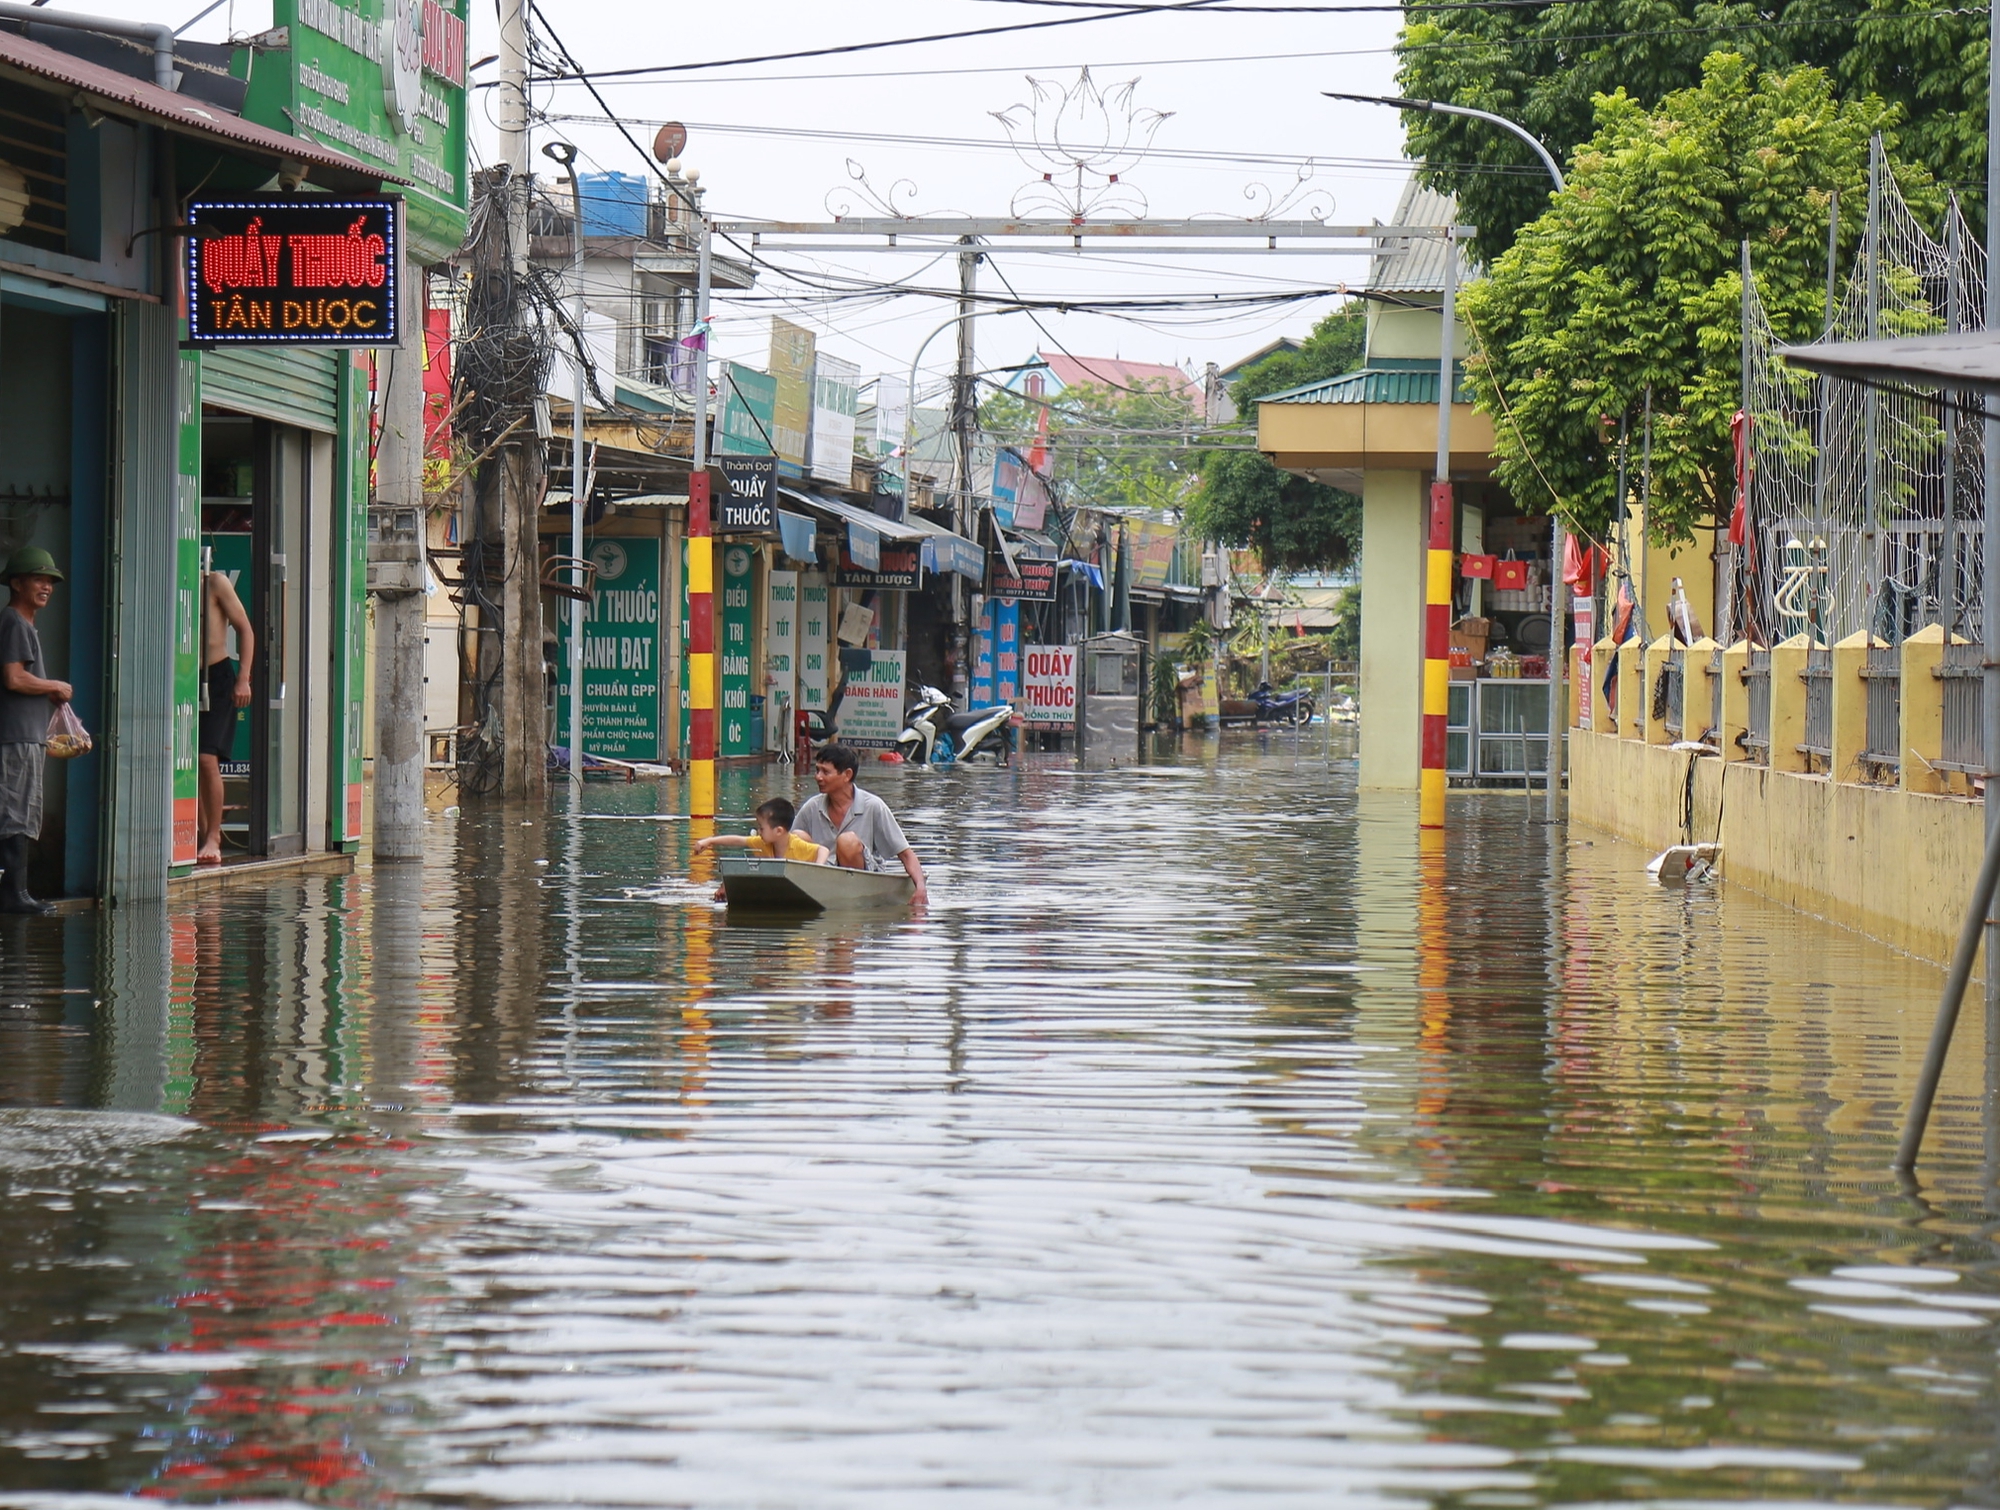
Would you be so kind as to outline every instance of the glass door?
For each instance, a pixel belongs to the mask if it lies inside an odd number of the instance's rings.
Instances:
[[[251,546],[258,569],[254,575],[254,601],[246,605],[257,633],[252,711],[253,746],[261,757],[252,761],[251,828],[252,852],[268,856],[299,854],[305,848],[306,704],[308,699],[303,558],[311,500],[309,436],[295,427],[259,421],[259,474]]]

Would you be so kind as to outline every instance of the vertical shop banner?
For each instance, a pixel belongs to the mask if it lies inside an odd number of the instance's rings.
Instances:
[[[817,342],[813,333],[776,316],[772,317],[768,366],[773,384],[773,412],[771,432],[777,456],[793,475],[804,475],[812,422],[813,376]]]
[[[623,760],[654,761],[661,755],[660,701],[661,555],[657,538],[599,539],[588,551],[597,568],[596,595],[585,611],[583,654],[583,745],[586,754]],[[557,665],[568,665],[570,620],[566,613],[557,620]],[[557,680],[557,727],[567,729],[569,719],[568,678]]]
[[[1076,648],[1072,646],[1029,645],[1024,648],[1023,659],[1022,711],[1030,726],[1055,729],[1072,729],[1076,721]]]
[[[993,698],[996,703],[1014,703],[1019,699],[1021,680],[1020,653],[1020,615],[1018,603],[1010,599],[991,599],[994,635],[994,685]]]
[[[375,164],[403,181],[413,265],[427,265],[452,257],[464,239],[467,221],[467,0],[274,0],[271,26],[289,39],[272,50],[258,50],[242,113],[247,120],[312,140]]]
[[[907,653],[902,651],[843,647],[840,652],[843,696],[836,718],[836,732],[841,741],[860,748],[893,749],[902,730]]]
[[[776,750],[786,750],[792,745],[794,714],[798,704],[796,653],[799,641],[799,574],[793,571],[775,570],[768,572],[766,622],[766,694],[767,747]]]
[[[723,570],[719,629],[720,685],[718,755],[726,757],[753,754],[750,704],[752,671],[751,639],[753,622],[752,595],[756,554],[744,545],[728,545],[721,552]]]
[[[995,647],[994,612],[995,599],[983,598],[975,611],[972,622],[972,661],[968,683],[968,709],[990,707],[995,699],[994,687]]]
[[[1579,660],[1578,674],[1574,679],[1574,696],[1576,700],[1574,723],[1576,727],[1588,729],[1593,727],[1593,662],[1595,599],[1589,596],[1572,594],[1573,644],[1577,647]],[[1552,667],[1552,674],[1560,674],[1561,667]]]
[[[797,655],[799,691],[797,704],[802,711],[826,711],[830,697],[829,657],[831,640],[829,584],[824,573],[800,573],[798,646]]]
[[[810,455],[810,476],[843,488],[852,485],[854,449],[860,382],[859,365],[821,351],[817,356],[813,381],[812,440]]]
[[[910,390],[907,377],[899,375],[884,375],[876,379],[876,403],[874,421],[874,452],[879,458],[899,453],[905,444],[909,422]]]
[[[719,364],[721,408],[717,425],[717,450],[738,455],[773,455],[774,448],[777,383],[772,376],[740,364],[726,361]]]
[[[201,675],[201,634],[200,547],[202,446],[199,353],[184,350],[177,363],[175,508],[176,512],[176,640],[174,658],[174,710],[171,791],[172,832],[170,867],[193,866],[198,848],[198,781],[197,732]]]

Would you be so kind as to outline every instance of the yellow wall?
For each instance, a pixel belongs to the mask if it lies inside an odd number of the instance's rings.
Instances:
[[[1949,958],[1982,854],[1983,808],[1969,799],[1855,784],[1711,757],[1696,759],[1694,838],[1703,843],[1720,839],[1726,881],[1848,927],[1934,962]],[[1678,816],[1688,756],[1657,745],[1574,729],[1570,731],[1570,808],[1572,819],[1656,850],[1681,841]]]
[[[1317,469],[1425,468],[1435,465],[1438,420],[1436,407],[1428,404],[1318,404],[1262,403],[1258,404],[1258,446],[1279,468],[1307,474]],[[1487,476],[1493,468],[1494,422],[1467,404],[1453,404],[1450,425],[1451,464],[1454,476]]]
[[[1362,572],[1360,786],[1415,791],[1420,769],[1420,704],[1425,596],[1425,473],[1371,470],[1364,475]]]

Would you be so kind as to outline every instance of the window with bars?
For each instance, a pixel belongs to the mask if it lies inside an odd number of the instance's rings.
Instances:
[[[7,234],[9,240],[57,253],[69,251],[68,178],[68,111],[61,97],[29,89],[14,89],[0,103],[0,160],[23,174],[29,201],[23,223]]]

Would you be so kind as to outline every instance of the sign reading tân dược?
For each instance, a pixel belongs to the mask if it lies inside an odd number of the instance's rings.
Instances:
[[[185,241],[190,340],[199,344],[304,344],[334,346],[394,345],[400,340],[397,279],[400,228],[397,201],[389,198],[327,198],[319,196],[244,196],[224,200],[192,202],[187,221],[199,232]]]

